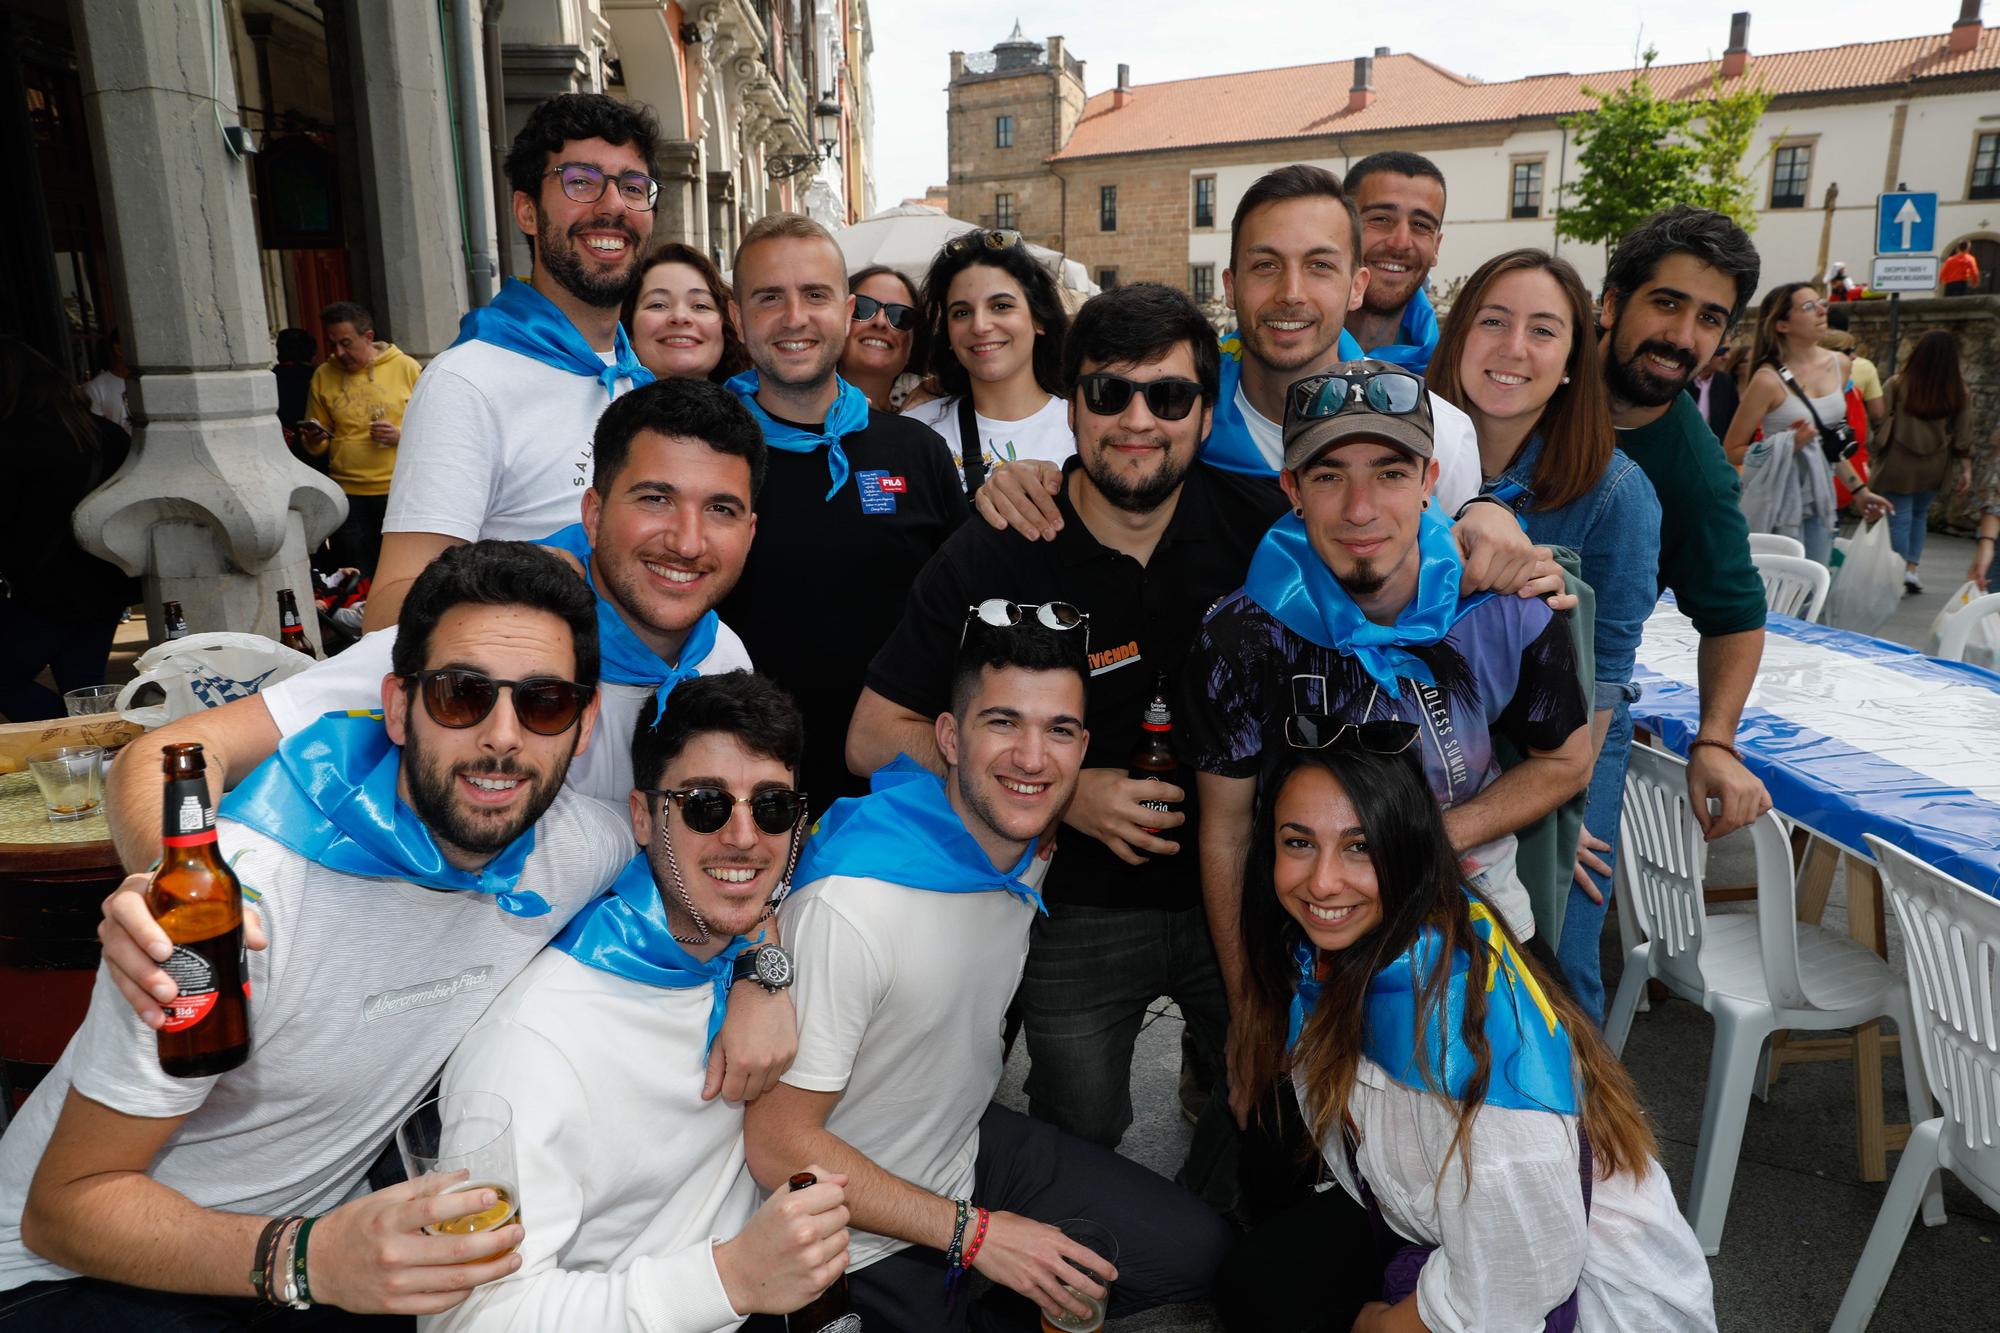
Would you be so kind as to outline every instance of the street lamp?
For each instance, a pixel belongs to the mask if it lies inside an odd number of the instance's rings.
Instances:
[[[774,181],[811,174],[823,163],[837,156],[842,108],[832,93],[823,96],[814,106],[812,112],[814,134],[819,151],[796,154],[772,154],[766,161],[766,172]]]
[[[829,93],[821,98],[814,109],[818,140],[821,147],[820,159],[824,160],[834,157],[839,143],[840,120],[842,108],[833,94]]]

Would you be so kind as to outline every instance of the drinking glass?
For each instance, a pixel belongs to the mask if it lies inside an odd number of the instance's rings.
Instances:
[[[68,691],[63,696],[66,713],[70,716],[106,714],[114,711],[122,687],[115,685],[94,685]]]
[[[103,748],[94,746],[66,747],[38,751],[28,756],[28,765],[44,799],[50,822],[63,822],[80,819],[97,812],[102,805],[102,778]]]
[[[1042,1333],[1095,1333],[1103,1327],[1112,1284],[1103,1272],[1085,1268],[1085,1272],[1105,1288],[1105,1296],[1099,1300],[1064,1284],[1064,1291],[1091,1310],[1087,1315],[1080,1316],[1064,1311],[1053,1312],[1046,1310],[1041,1311]],[[1117,1239],[1102,1225],[1088,1219],[1074,1218],[1054,1223],[1067,1237],[1102,1256],[1110,1267],[1115,1267],[1119,1251]]]
[[[398,1147],[410,1178],[467,1170],[467,1180],[451,1189],[452,1194],[490,1188],[498,1198],[493,1206],[433,1224],[432,1234],[465,1235],[491,1230],[521,1219],[510,1105],[496,1093],[462,1092],[442,1096],[421,1104],[397,1130]]]

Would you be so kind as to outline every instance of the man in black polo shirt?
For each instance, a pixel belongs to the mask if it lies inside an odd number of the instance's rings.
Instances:
[[[849,327],[852,305],[841,251],[823,226],[798,214],[773,214],[758,221],[746,233],[735,257],[733,311],[754,368],[728,381],[762,426],[770,450],[768,472],[756,504],[758,525],[741,581],[718,610],[740,636],[757,668],[790,691],[808,721],[801,779],[816,814],[840,796],[864,794],[867,783],[847,773],[840,746],[870,659],[898,623],[903,591],[969,512],[951,455],[936,433],[912,419],[871,410],[864,395],[834,373]]]
[[[1074,318],[1065,349],[1064,372],[1077,448],[1056,499],[1066,522],[1051,542],[974,523],[961,528],[915,582],[904,619],[872,664],[847,740],[850,767],[867,772],[902,751],[938,768],[931,719],[947,708],[950,665],[972,606],[1001,598],[1032,617],[1043,603],[1065,603],[1084,613],[1092,670],[1087,699],[1088,754],[1043,890],[1051,914],[1036,921],[1020,993],[1033,1068],[1027,1085],[1033,1114],[1083,1138],[1114,1147],[1131,1121],[1129,1072],[1134,1043],[1150,1004],[1162,994],[1175,999],[1202,1056],[1219,1069],[1227,1020],[1225,997],[1202,907],[1191,780],[1184,770],[1169,784],[1127,778],[1155,674],[1176,680],[1207,607],[1240,584],[1259,536],[1284,509],[1269,483],[1191,465],[1208,427],[1219,373],[1216,341],[1198,309],[1180,292],[1155,284],[1133,284],[1092,298]],[[1177,807],[1164,812],[1147,808],[1149,799]]]

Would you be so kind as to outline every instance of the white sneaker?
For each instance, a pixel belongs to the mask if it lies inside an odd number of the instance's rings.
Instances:
[[[1921,594],[1924,590],[1916,571],[1906,571],[1903,577],[1905,595],[1912,595]]]

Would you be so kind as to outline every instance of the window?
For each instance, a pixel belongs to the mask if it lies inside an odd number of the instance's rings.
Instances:
[[[1972,169],[1967,195],[1971,199],[1989,199],[2000,198],[2000,132],[1980,132],[1976,138]]]
[[[1100,231],[1111,232],[1117,230],[1117,187],[1113,185],[1100,186]]]
[[[1014,229],[1017,225],[1015,212],[1014,199],[1011,193],[1002,192],[995,195],[994,216],[994,228]]]
[[[1193,226],[1197,228],[1213,228],[1215,224],[1216,179],[1212,176],[1201,176],[1194,178]]]
[[[1215,267],[1212,263],[1191,265],[1189,271],[1189,293],[1196,302],[1205,304],[1215,299]]]
[[[1513,218],[1540,218],[1542,210],[1544,160],[1537,160],[1513,162],[1510,209],[1509,216]]]
[[[1097,284],[1101,290],[1107,291],[1115,289],[1118,285],[1118,269],[1114,267],[1102,267],[1097,270],[1096,277]]]
[[[995,127],[995,148],[1007,149],[1013,147],[1014,125],[1014,118],[1010,115],[1001,115],[996,118]]]
[[[1805,144],[1778,147],[1775,154],[1769,208],[1805,208],[1807,184],[1811,167],[1812,145]]]

